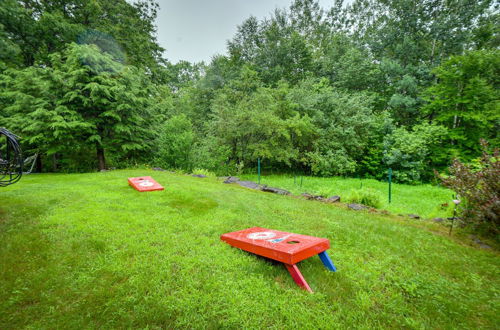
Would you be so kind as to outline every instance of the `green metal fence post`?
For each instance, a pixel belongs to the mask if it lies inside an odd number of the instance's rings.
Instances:
[[[261,161],[259,156],[258,161],[258,182],[260,185],[261,170]]]
[[[388,171],[388,181],[389,185],[388,192],[388,197],[389,203],[391,203],[392,197],[392,168],[389,168]]]

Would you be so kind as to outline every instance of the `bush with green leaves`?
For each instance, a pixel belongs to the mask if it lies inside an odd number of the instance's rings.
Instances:
[[[449,170],[451,175],[447,176],[439,175],[443,185],[455,191],[461,201],[458,207],[462,217],[461,218],[462,222],[476,231],[489,234],[498,237],[500,231],[500,152],[497,147],[492,151],[488,150],[488,144],[482,139],[482,156],[479,160],[479,167],[475,164],[464,164],[456,158]]]
[[[443,126],[428,124],[421,124],[416,126],[411,130],[401,127],[397,128],[384,139],[384,161],[388,168],[392,168],[394,172],[394,180],[398,182],[415,184],[425,179],[425,174],[429,172],[429,168],[433,167],[433,160],[437,157],[435,154],[436,147],[440,144],[446,135],[447,131]]]
[[[83,45],[71,44],[61,53],[51,54],[51,67],[31,67],[21,70],[10,69],[0,76],[0,99],[4,99],[7,105],[2,109],[8,118],[5,122],[12,130],[25,137],[23,141],[30,148],[36,148],[43,159],[51,157],[54,163],[67,164],[91,164],[91,158],[96,159],[101,170],[106,168],[106,152],[118,160],[134,158],[145,160],[145,155],[149,155],[155,135],[153,126],[158,118],[151,112],[151,97],[156,94],[155,88],[147,76],[138,68],[120,63],[111,56],[94,45]]]
[[[316,137],[312,142],[305,154],[304,161],[311,169],[313,173],[324,176],[353,174],[356,170],[358,161],[366,151],[375,122],[372,105],[373,97],[367,93],[361,92],[349,92],[331,87],[326,79],[317,80],[313,79],[308,79],[292,89],[287,97],[301,114],[311,118],[315,128]]]
[[[454,56],[443,63],[434,70],[438,82],[430,87],[423,96],[430,102],[422,110],[428,117],[449,129],[450,148],[463,159],[469,160],[479,156],[481,151],[477,141],[482,138],[488,138],[491,142],[496,144],[500,142],[499,132],[500,110],[500,50],[495,49],[491,50],[483,50],[471,51],[459,56]]]
[[[362,189],[352,190],[347,197],[346,200],[351,203],[356,203],[376,208],[380,208],[382,205],[382,200],[379,193],[373,189],[367,188]]]
[[[162,167],[173,168],[180,168],[189,170],[191,166],[191,157],[193,144],[195,139],[195,134],[190,119],[184,114],[174,116],[169,119],[162,125],[156,145],[156,163]]]

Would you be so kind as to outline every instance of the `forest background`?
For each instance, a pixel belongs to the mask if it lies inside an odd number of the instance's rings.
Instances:
[[[349,4],[332,0],[332,8],[321,8],[314,0],[294,0],[288,9],[278,9],[263,21],[251,16],[239,26],[236,35],[228,41],[226,54],[214,56],[210,63],[169,62],[157,41],[155,20],[159,6],[155,1],[67,0],[0,0],[0,124],[21,137],[25,155],[38,154],[37,171],[81,172],[112,167],[123,168],[146,164],[189,171],[200,167],[223,175],[252,170],[260,157],[267,170],[329,176],[355,176],[382,179],[391,167],[396,181],[407,183],[429,182],[434,178],[434,170],[444,171],[455,158],[474,165],[481,155],[480,139],[485,139],[493,146],[499,146],[500,114],[499,99],[500,55],[499,18],[498,3],[490,0],[356,0]]]

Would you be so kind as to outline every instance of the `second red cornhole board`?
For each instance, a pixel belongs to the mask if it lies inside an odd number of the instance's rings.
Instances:
[[[141,192],[164,190],[164,187],[157,183],[152,177],[148,176],[142,176],[144,177],[140,177],[128,178],[129,185],[130,185],[137,190]]]
[[[303,260],[318,254],[325,267],[331,271],[337,271],[326,251],[331,247],[328,239],[272,230],[259,227],[255,227],[221,235],[222,240],[233,246],[249,252],[281,262],[285,265],[295,282],[307,291],[313,292],[300,272],[296,264]]]

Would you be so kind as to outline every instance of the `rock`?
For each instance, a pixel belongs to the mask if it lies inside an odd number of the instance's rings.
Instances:
[[[446,220],[443,218],[438,217],[436,218],[431,219],[435,222],[441,223],[442,222]]]
[[[491,249],[491,246],[488,245],[484,243],[480,240],[477,238],[473,238],[474,243],[476,243],[480,248],[487,249]]]
[[[269,192],[281,195],[290,195],[291,193],[283,189],[270,187],[268,187],[266,186],[261,189],[264,190],[262,191]]]
[[[308,200],[316,200],[321,201],[325,199],[322,196],[314,195],[307,193],[302,193],[301,196],[302,196]]]
[[[262,190],[262,188],[263,186],[251,181],[237,181],[236,183],[241,186],[252,189],[258,190]]]
[[[348,207],[349,208],[353,210],[357,210],[356,211],[368,209],[370,207],[364,206],[366,205],[352,203],[347,205]]]
[[[335,203],[340,202],[341,198],[342,197],[335,195],[337,196],[332,196],[326,199],[326,202],[333,203]]]
[[[206,175],[198,174],[193,174],[190,176],[200,178],[206,178],[207,176]]]
[[[230,183],[234,183],[239,181],[239,178],[237,177],[230,176],[226,178],[225,179],[224,183],[228,184]]]
[[[420,216],[415,214],[408,214],[408,217],[412,219],[420,219]]]
[[[152,169],[152,170],[157,171],[167,171],[159,167],[155,167],[153,168]]]

